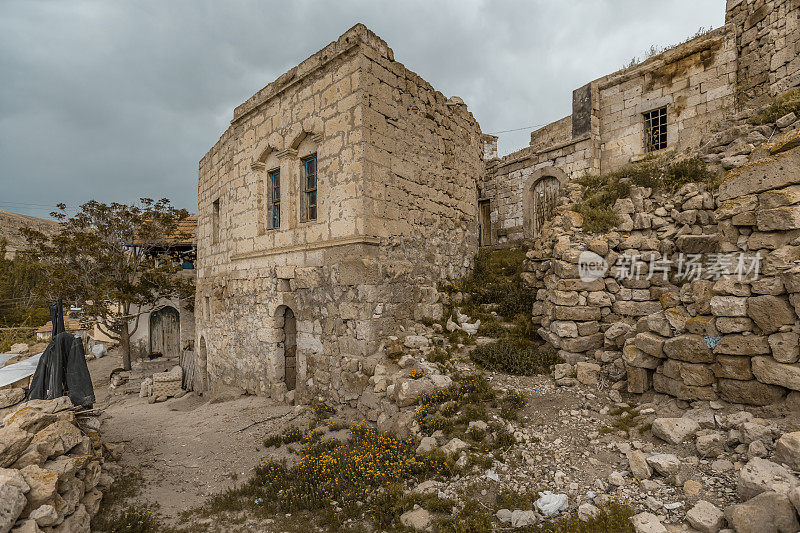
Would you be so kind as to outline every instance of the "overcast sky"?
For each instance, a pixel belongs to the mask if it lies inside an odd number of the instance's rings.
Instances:
[[[462,96],[486,133],[520,128],[524,131],[500,134],[500,152],[505,154],[528,145],[530,130],[571,113],[571,91],[595,78],[614,71],[655,44],[661,46],[681,41],[702,27],[723,25],[725,0],[533,0],[503,1],[440,0],[235,1],[168,0],[134,1],[0,0],[0,209],[45,217],[60,200],[72,208],[87,200],[131,202],[141,196],[168,197],[179,206],[195,212],[198,161],[228,126],[234,107],[288,69],[332,41],[359,21],[386,40],[398,59],[445,94]]]

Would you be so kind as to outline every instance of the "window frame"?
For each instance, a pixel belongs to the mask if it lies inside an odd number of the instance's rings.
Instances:
[[[668,144],[668,121],[667,106],[664,106],[642,113],[643,121],[643,149],[645,154],[656,152],[667,148]],[[658,138],[654,140],[654,131]]]
[[[281,223],[281,215],[280,211],[281,199],[281,182],[280,167],[267,171],[267,229],[280,229]],[[277,186],[276,180],[277,177]]]
[[[301,222],[315,222],[318,218],[318,163],[317,154],[315,153],[301,159],[301,176],[302,194],[301,211],[300,215]],[[309,186],[309,163],[313,161],[313,186]],[[310,201],[313,195],[313,203]],[[313,208],[313,217],[311,216]]]

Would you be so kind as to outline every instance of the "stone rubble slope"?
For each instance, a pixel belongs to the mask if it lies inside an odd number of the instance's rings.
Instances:
[[[91,519],[98,511],[103,495],[110,487],[119,471],[119,466],[110,461],[109,447],[103,443],[97,430],[100,426],[99,419],[75,409],[67,396],[51,400],[34,400],[5,407],[0,432],[0,533],[16,532],[21,533],[89,533]],[[21,389],[2,389],[2,398],[22,398]]]

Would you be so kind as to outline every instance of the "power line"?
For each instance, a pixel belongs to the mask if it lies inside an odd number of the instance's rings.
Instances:
[[[491,135],[506,133],[525,130],[531,129],[538,128],[545,125],[546,124],[536,124],[538,125],[534,125],[506,130],[491,132],[488,133]]]

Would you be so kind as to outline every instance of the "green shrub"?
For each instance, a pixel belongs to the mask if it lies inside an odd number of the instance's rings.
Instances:
[[[688,183],[703,183],[712,188],[719,186],[719,176],[708,169],[705,163],[700,159],[692,158],[672,162],[662,157],[648,157],[641,161],[629,164],[615,171],[598,176],[587,176],[577,181],[583,188],[584,200],[574,208],[583,217],[583,230],[589,233],[605,233],[619,224],[619,218],[612,209],[617,199],[629,197],[631,185],[673,191]]]
[[[766,110],[753,117],[750,122],[755,125],[759,125],[773,122],[785,115],[793,112],[800,116],[800,88],[796,88],[784,93],[776,98],[769,106]]]
[[[116,512],[99,515],[92,521],[92,530],[107,531],[117,533],[162,533],[166,531],[155,513],[150,508],[139,505],[129,505]]]
[[[494,343],[479,346],[470,352],[470,358],[477,364],[483,368],[494,371],[498,371],[518,375],[530,375],[547,373],[552,365],[559,363],[561,359],[551,350],[524,340],[501,339]]]
[[[437,346],[430,351],[427,357],[429,361],[434,363],[443,364],[447,362],[450,358],[449,354],[441,348]]]
[[[524,285],[521,276],[527,250],[517,248],[497,250],[483,249],[476,255],[472,274],[456,284],[451,284],[449,290],[466,292],[472,295],[472,307],[463,306],[473,319],[483,317],[482,321],[491,320],[491,316],[481,312],[478,307],[482,304],[494,304],[498,314],[507,317],[513,317],[521,313],[530,314],[535,298],[535,292]]]

